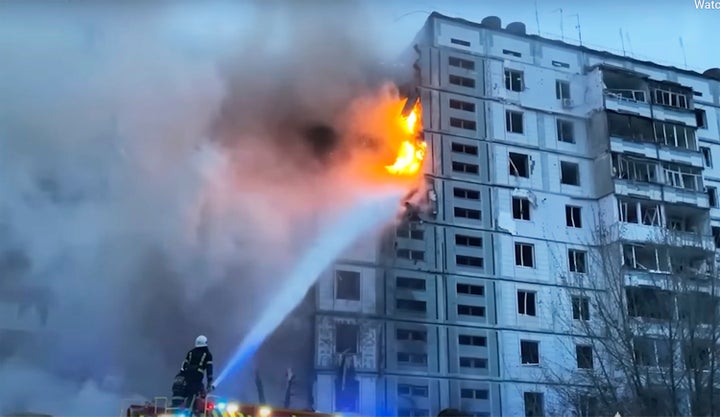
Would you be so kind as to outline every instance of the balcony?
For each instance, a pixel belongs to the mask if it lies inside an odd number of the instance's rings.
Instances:
[[[653,117],[660,120],[672,120],[681,122],[686,125],[697,128],[697,124],[692,103],[692,90],[684,87],[659,83],[650,86],[652,93]]]
[[[664,245],[655,245],[651,243],[625,242],[623,246],[623,265],[625,269],[626,283],[631,285],[646,286],[650,285],[668,289],[672,288],[673,284],[670,278],[688,280],[698,282],[708,282],[713,273],[712,262],[713,254],[694,248],[671,247]]]
[[[635,224],[622,222],[618,222],[609,227],[609,238],[613,241],[621,241],[646,242],[655,245],[666,245],[674,247],[694,248],[700,251],[713,252],[715,248],[712,236],[703,234],[684,231],[669,230],[660,226],[650,226],[643,224]]]
[[[625,71],[619,70],[604,69],[602,73],[604,88],[605,105],[606,109],[618,112],[628,113],[632,113],[642,117],[651,118],[652,114],[650,104],[649,90],[645,80]]]
[[[698,167],[703,167],[702,155],[698,148],[697,141],[694,128],[683,124],[654,121],[648,118],[632,116],[613,112],[607,112],[607,122],[610,139],[610,147],[612,152],[631,153],[637,154],[652,159],[658,159],[669,162],[679,162]]]
[[[703,208],[709,208],[709,199],[704,187],[700,168],[680,164],[666,163],[614,153],[612,157],[612,169],[616,193],[623,195],[633,196],[646,199],[663,201],[674,204],[683,204]]]

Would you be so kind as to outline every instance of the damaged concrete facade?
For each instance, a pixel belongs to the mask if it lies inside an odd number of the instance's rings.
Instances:
[[[682,267],[687,260],[698,260],[696,270],[714,255],[720,236],[720,212],[717,189],[720,184],[720,80],[715,71],[698,74],[527,35],[523,24],[515,22],[502,29],[499,19],[491,16],[479,24],[432,14],[417,38],[412,50],[417,87],[423,104],[423,126],[429,154],[426,170],[435,206],[421,222],[401,227],[376,246],[368,242],[342,259],[319,281],[316,341],[316,395],[318,408],[367,415],[432,416],[447,407],[465,410],[476,416],[549,416],[555,400],[545,373],[554,364],[577,364],[578,371],[593,366],[592,353],[572,339],[572,320],[592,318],[592,308],[573,294],[573,288],[595,267],[591,256],[598,226],[610,231],[610,238],[622,242],[616,256],[631,271],[627,285],[642,285],[642,274]],[[334,368],[349,343],[359,382],[356,403],[337,409],[334,395],[338,375]],[[660,248],[660,228],[678,238],[670,246]],[[354,333],[337,329],[354,322]]]

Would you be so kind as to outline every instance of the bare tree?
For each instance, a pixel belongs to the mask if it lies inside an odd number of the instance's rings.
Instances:
[[[571,346],[569,353],[578,360],[571,366],[566,363],[550,364],[546,372],[562,404],[559,408],[576,416],[612,416],[617,412],[625,416],[720,416],[719,397],[715,387],[719,381],[717,356],[720,331],[718,312],[717,263],[707,218],[687,213],[685,225],[669,219],[660,204],[633,202],[636,216],[621,214],[622,221],[609,225],[603,222],[596,229],[594,243],[588,250],[568,249],[566,253],[552,255],[568,289],[559,301],[556,312],[570,336],[563,336],[563,346]]]

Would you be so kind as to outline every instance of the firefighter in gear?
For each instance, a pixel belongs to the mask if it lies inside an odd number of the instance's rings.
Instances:
[[[194,402],[194,399],[205,392],[209,392],[214,389],[213,383],[213,357],[207,345],[207,336],[199,335],[195,341],[195,347],[188,352],[182,365],[181,370],[185,377],[188,407]],[[205,390],[203,384],[204,375],[208,381]]]

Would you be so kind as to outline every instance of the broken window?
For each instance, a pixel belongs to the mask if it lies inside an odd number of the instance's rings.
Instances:
[[[426,279],[397,276],[396,279],[396,289],[403,289],[421,291],[426,291]]]
[[[671,270],[673,274],[680,275],[690,278],[700,278],[710,274],[713,270],[713,259],[702,256],[691,257],[686,254],[680,253],[675,253],[671,258]]]
[[[587,273],[587,252],[573,249],[569,249],[568,253],[569,271],[577,273]]]
[[[414,330],[397,328],[396,331],[396,340],[400,341],[411,342],[427,342],[427,332],[423,330]]]
[[[598,398],[594,396],[586,395],[582,395],[577,399],[577,403],[576,405],[578,413],[578,417],[596,417],[602,414],[598,411],[600,404]]]
[[[661,224],[660,205],[653,203],[639,203],[640,215],[642,224],[650,226],[660,226]]]
[[[674,91],[668,88],[656,88],[653,93],[654,103],[665,106],[681,108],[685,109],[689,109],[689,102],[688,98],[686,94],[678,91]]]
[[[692,291],[678,295],[678,313],[680,319],[688,321],[691,326],[702,324],[712,324],[719,305],[719,299],[708,293],[696,291]]]
[[[483,358],[473,357],[459,357],[459,366],[462,368],[485,369],[487,368],[487,359]]]
[[[611,136],[637,141],[646,142],[655,142],[655,136],[653,128],[652,119],[633,116],[607,111],[607,119],[609,134]]]
[[[557,133],[557,137],[558,141],[569,143],[575,143],[574,130],[574,124],[572,121],[560,119],[557,119],[556,123]]]
[[[718,206],[718,199],[717,188],[708,186],[707,191],[708,199],[710,207],[717,208]]]
[[[463,255],[456,255],[456,265],[460,266],[464,266],[480,268],[484,268],[484,259],[480,257],[471,256]]]
[[[453,193],[454,197],[462,199],[475,200],[480,200],[480,192],[476,190],[464,189],[465,188],[453,187]]]
[[[702,178],[700,169],[690,166],[685,166],[677,164],[664,163],[663,166],[664,175],[666,184],[672,187],[695,191],[702,191],[703,187]]]
[[[515,70],[509,69],[505,69],[504,74],[505,84],[505,88],[512,91],[519,92],[523,90],[523,72]]]
[[[720,248],[720,227],[712,226],[711,228],[711,232],[714,240],[715,246],[716,248]]]
[[[588,321],[590,318],[590,301],[589,297],[583,296],[572,296],[571,300],[572,304],[572,314],[573,320],[579,320]]]
[[[638,212],[638,205],[635,201],[618,200],[619,210],[619,219],[621,222],[632,223],[636,224],[639,223]]]
[[[396,310],[402,310],[410,312],[421,312],[425,313],[427,310],[427,306],[425,301],[419,300],[413,300],[400,298],[396,298]]]
[[[705,110],[696,108],[694,110],[696,122],[698,128],[707,128],[707,119],[706,112]]]
[[[452,161],[452,171],[454,172],[466,174],[471,174],[475,175],[479,173],[479,165]]]
[[[474,70],[475,68],[475,62],[470,60],[463,59],[455,57],[449,57],[448,60],[448,64],[453,67],[460,68],[468,70]]]
[[[685,363],[688,369],[693,370],[709,370],[711,365],[711,359],[715,350],[713,341],[711,340],[693,339],[693,340],[686,342],[683,348],[683,352],[685,359]]]
[[[476,130],[477,126],[475,121],[465,119],[450,117],[450,126],[456,128],[474,131]]]
[[[455,244],[459,246],[479,247],[483,247],[483,242],[481,237],[469,236],[457,234],[455,236]]]
[[[655,121],[654,124],[655,137],[658,143],[673,147],[692,150],[696,150],[696,141],[694,129],[692,127],[679,124]]]
[[[518,314],[536,317],[536,293],[532,291],[518,290],[517,292],[518,310]]]
[[[539,365],[539,342],[535,341],[522,340],[520,341],[521,353],[521,363],[527,365]]]
[[[524,132],[523,119],[523,113],[518,111],[506,110],[506,131],[512,133],[522,134]]]
[[[510,152],[508,157],[509,161],[509,174],[513,176],[528,178],[529,176],[529,156],[525,154]]]
[[[459,218],[464,218],[474,220],[481,220],[481,211],[477,210],[458,207],[454,207],[454,217]]]
[[[580,228],[582,227],[581,212],[581,207],[575,206],[567,205],[565,206],[566,220],[566,225],[569,227]]]
[[[568,185],[580,185],[580,175],[579,164],[565,161],[560,161],[561,175],[561,183]]]
[[[544,417],[544,394],[539,392],[524,392],[523,394],[525,417]]]
[[[649,246],[629,244],[623,245],[624,259],[624,265],[630,269],[643,270],[651,272],[671,272],[667,249]]]
[[[517,197],[512,197],[513,218],[523,220],[530,220],[530,203],[529,199],[525,198]]]
[[[708,147],[700,147],[700,150],[703,156],[704,166],[707,167],[712,168],[713,165],[712,160],[711,149]]]
[[[469,112],[475,112],[476,105],[473,103],[459,100],[455,99],[450,99],[449,102],[449,106],[450,108],[464,111]]]
[[[338,270],[335,272],[336,294],[336,299],[341,300],[360,301],[360,273],[356,271]]]
[[[413,250],[407,249],[397,249],[396,254],[397,258],[405,259],[409,260],[418,261],[424,261],[424,251]]]
[[[672,351],[670,347],[670,341],[666,339],[658,339],[647,337],[633,337],[633,353],[635,361],[640,365],[644,366],[659,367],[669,367],[672,363]]]
[[[426,385],[398,384],[398,396],[410,396],[414,397],[427,398],[429,394],[428,386]]]
[[[458,344],[466,346],[473,346],[482,347],[487,346],[487,339],[485,336],[469,335],[458,335]]]
[[[475,80],[470,78],[460,76],[456,75],[450,75],[449,78],[449,82],[450,84],[468,88],[474,88],[475,86]]]
[[[635,317],[662,320],[668,320],[672,318],[674,309],[671,292],[655,288],[637,287],[627,287],[626,294],[628,313],[629,317]]]
[[[355,324],[336,324],[335,330],[336,344],[336,353],[349,353],[353,354],[357,353],[359,326]]]
[[[657,166],[655,163],[648,161],[617,154],[613,154],[612,160],[614,173],[617,178],[635,182],[654,183],[658,182],[657,177]]]
[[[484,286],[480,285],[457,283],[456,286],[456,290],[457,294],[473,295],[478,296],[484,296]]]
[[[469,145],[455,142],[452,142],[451,147],[452,152],[476,156],[478,155],[478,146]]]
[[[626,73],[603,69],[603,82],[606,87],[605,93],[618,99],[630,101],[646,102],[646,86],[643,80],[634,76],[630,76]]]
[[[526,243],[515,243],[515,265],[519,266],[534,268],[534,245]]]
[[[576,345],[576,353],[577,369],[593,369],[593,353],[592,346],[586,345]]]
[[[485,307],[481,306],[463,305],[457,305],[457,315],[467,316],[484,317],[485,315]]]
[[[568,81],[560,80],[556,80],[556,98],[559,99],[569,99],[571,98],[570,93],[570,84]]]

